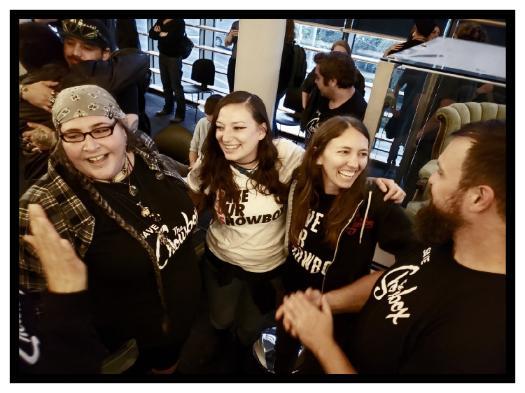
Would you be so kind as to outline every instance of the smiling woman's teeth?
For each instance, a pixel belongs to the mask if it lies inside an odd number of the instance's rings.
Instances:
[[[354,176],[356,172],[354,171],[339,171],[339,174],[345,177],[352,177]]]
[[[105,157],[105,155],[101,155],[99,156],[86,159],[91,163],[95,163],[101,160]]]

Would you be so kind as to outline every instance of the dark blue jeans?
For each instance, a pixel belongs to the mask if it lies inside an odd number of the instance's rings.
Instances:
[[[170,57],[160,53],[159,58],[159,64],[161,79],[163,87],[165,100],[164,109],[167,111],[172,111],[174,106],[174,94],[177,105],[176,114],[184,118],[185,113],[185,98],[181,82],[182,74],[182,57]]]

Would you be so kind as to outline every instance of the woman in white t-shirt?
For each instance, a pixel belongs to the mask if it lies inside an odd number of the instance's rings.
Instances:
[[[276,297],[281,288],[279,269],[286,259],[284,244],[285,218],[285,202],[292,173],[301,162],[304,150],[293,142],[281,139],[272,140],[271,128],[264,103],[258,96],[242,91],[237,91],[226,96],[219,102],[211,122],[211,128],[202,150],[203,155],[188,176],[188,184],[200,196],[199,201],[202,208],[213,208],[213,218],[206,236],[205,273],[212,325],[219,329],[233,328],[242,343],[248,345],[253,342],[265,323],[265,314],[269,323],[273,321],[272,310],[276,304]]]

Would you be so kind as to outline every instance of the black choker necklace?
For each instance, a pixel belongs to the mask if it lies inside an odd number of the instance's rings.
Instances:
[[[242,167],[239,165],[233,162],[232,161],[232,165],[241,173],[250,178],[252,178],[251,177],[257,169],[258,167],[258,165],[251,169],[249,169]]]
[[[237,166],[248,165],[253,163],[257,161],[258,160],[257,156],[255,159],[249,162],[243,163],[238,162],[234,161],[230,161],[233,163],[237,165]]]

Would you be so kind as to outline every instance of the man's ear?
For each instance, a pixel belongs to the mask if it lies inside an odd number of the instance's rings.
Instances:
[[[102,55],[102,60],[104,61],[106,61],[110,58],[111,52],[109,48],[107,48],[103,50]]]
[[[495,201],[495,197],[494,190],[490,187],[486,185],[482,185],[473,187],[467,192],[468,204],[468,210],[474,213],[478,213],[490,208]]]

